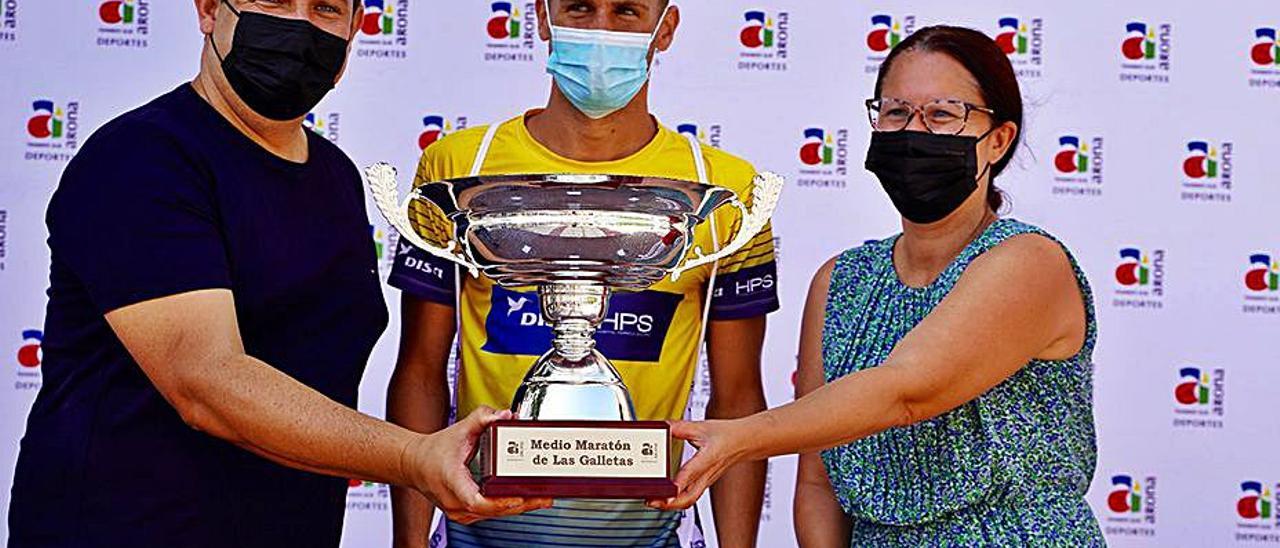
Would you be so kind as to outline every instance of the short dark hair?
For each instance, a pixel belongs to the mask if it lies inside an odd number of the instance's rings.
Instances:
[[[991,184],[988,190],[987,201],[992,210],[999,211],[1004,204],[1004,195],[994,184],[995,179],[1007,166],[1022,138],[1024,114],[1023,100],[1018,80],[1008,57],[994,41],[984,33],[968,28],[940,25],[920,29],[904,40],[892,50],[880,67],[875,86],[875,97],[880,97],[884,79],[893,64],[900,55],[913,50],[945,54],[959,62],[976,80],[986,106],[994,111],[994,127],[1007,122],[1016,123],[1018,130],[1008,152],[991,166]]]

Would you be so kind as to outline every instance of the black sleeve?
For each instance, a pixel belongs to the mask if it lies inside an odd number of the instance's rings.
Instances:
[[[226,247],[220,230],[213,185],[178,142],[164,131],[141,121],[117,121],[105,127],[87,143],[67,167],[51,201],[46,220],[50,235],[49,244],[55,259],[63,262],[86,288],[95,307],[102,313],[140,302],[199,289],[231,288]]]

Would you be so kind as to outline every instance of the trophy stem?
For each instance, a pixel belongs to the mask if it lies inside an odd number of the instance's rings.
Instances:
[[[568,362],[580,362],[592,353],[595,347],[594,335],[605,316],[610,290],[606,285],[591,283],[562,283],[547,283],[538,288],[544,317],[552,329],[554,338],[552,343],[556,353]]]
[[[605,316],[610,289],[605,285],[589,282],[550,282],[539,286],[543,314],[554,335],[552,349],[536,361],[517,390],[511,407],[519,419],[554,420],[635,420],[634,404],[618,372],[608,360],[595,349],[594,334]]]

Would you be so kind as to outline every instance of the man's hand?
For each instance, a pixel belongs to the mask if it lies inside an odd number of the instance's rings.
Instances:
[[[497,411],[483,406],[458,423],[436,433],[419,437],[408,447],[404,458],[406,475],[414,479],[414,486],[438,506],[454,522],[468,524],[485,519],[522,513],[552,506],[552,499],[488,498],[481,495],[466,465],[473,455],[479,437],[491,422],[512,418],[509,410]]]

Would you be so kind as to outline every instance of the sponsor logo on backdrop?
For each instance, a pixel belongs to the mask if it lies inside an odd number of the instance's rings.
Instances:
[[[1280,34],[1275,27],[1259,27],[1254,32],[1254,40],[1250,49],[1249,56],[1251,63],[1249,86],[1255,88],[1280,89]]]
[[[379,483],[350,479],[346,503],[346,511],[375,512],[387,512],[390,508],[390,490],[388,485]]]
[[[16,353],[16,364],[14,388],[19,391],[37,390],[41,385],[41,374],[40,369],[43,359],[42,345],[43,339],[43,332],[38,329],[29,329],[21,331],[21,343]]]
[[[1173,390],[1173,397],[1175,402],[1173,426],[1179,428],[1208,429],[1220,429],[1224,427],[1225,405],[1225,370],[1221,368],[1209,369],[1194,365],[1188,365],[1178,369],[1178,378]]]
[[[338,143],[340,136],[340,125],[341,117],[340,113],[335,112],[326,114],[312,112],[307,114],[303,121],[303,127],[334,143]]]
[[[399,239],[399,233],[393,228],[386,228],[376,225],[369,225],[371,237],[374,245],[376,260],[378,265],[379,275],[385,279],[394,265],[397,255],[389,251],[393,249],[398,249]]]
[[[0,209],[0,272],[4,271],[6,266],[7,252],[7,241],[8,211],[4,209]]]
[[[1163,308],[1165,293],[1164,285],[1165,253],[1164,249],[1145,250],[1130,247],[1120,249],[1119,254],[1120,262],[1115,271],[1115,280],[1116,284],[1112,306],[1116,308],[1151,309],[1155,310]]]
[[[1244,297],[1243,312],[1249,314],[1280,315],[1280,255],[1260,252],[1249,255],[1247,269],[1244,276],[1245,293]]]
[[[1104,141],[1102,137],[1082,138],[1076,135],[1064,135],[1059,137],[1059,145],[1054,157],[1054,172],[1052,194],[1057,195],[1082,196],[1101,196],[1104,182],[1103,167]]]
[[[535,4],[531,2],[507,2],[503,1],[490,3],[486,31],[488,39],[484,56],[484,61],[497,62],[533,62],[537,36],[537,25]]]
[[[741,49],[737,66],[738,70],[758,72],[779,72],[788,70],[789,36],[789,13],[785,11],[771,12],[760,10],[752,10],[742,14],[745,20],[739,35]]]
[[[76,100],[60,104],[44,98],[33,101],[31,114],[27,121],[26,128],[27,142],[24,159],[30,161],[45,161],[64,162],[70,159],[78,145],[78,118],[80,106]]]
[[[828,188],[843,188],[847,187],[848,167],[848,149],[849,131],[845,129],[830,130],[819,127],[811,127],[803,130],[803,142],[799,150],[799,177],[795,180],[798,187]]]
[[[1155,476],[1136,476],[1124,474],[1111,475],[1111,485],[1107,495],[1107,512],[1103,529],[1108,536],[1134,537],[1156,537],[1157,480]]]
[[[690,417],[697,419],[705,418],[705,411],[708,404],[711,393],[711,383],[709,371],[709,364],[706,352],[701,352],[697,369],[695,381],[691,391],[688,407]]]
[[[683,135],[690,135],[696,138],[704,144],[717,148],[722,148],[723,127],[719,124],[701,125],[694,123],[682,123],[677,126],[677,132]]]
[[[1280,505],[1280,484],[1263,482],[1252,479],[1240,482],[1238,496],[1235,506],[1236,526],[1234,537],[1235,542],[1253,542],[1280,543],[1280,519],[1277,515],[1277,509]]]
[[[18,0],[0,0],[0,42],[11,42],[16,41],[17,37],[18,21]]]
[[[1126,34],[1120,45],[1121,62],[1120,81],[1125,82],[1137,82],[1166,84],[1170,81],[1172,40],[1172,25],[1167,23],[1149,26],[1146,22],[1133,21],[1126,24]]]
[[[409,0],[363,0],[364,16],[356,36],[356,57],[361,58],[392,59],[406,59],[408,50],[408,36],[410,21]]]
[[[997,22],[997,30],[994,38],[998,45],[1009,57],[1019,78],[1039,78],[1043,75],[1042,70],[1044,63],[1043,53],[1044,27],[1043,18],[1021,18],[1012,16],[1000,18]]]
[[[1181,199],[1190,202],[1213,202],[1226,203],[1232,201],[1233,173],[1233,142],[1222,142],[1217,145],[1207,141],[1191,141],[1186,144],[1186,153],[1182,165],[1182,173],[1183,177]]]
[[[886,14],[878,14],[871,17],[871,26],[866,37],[866,43],[868,51],[864,73],[873,74],[877,73],[881,64],[887,57],[890,50],[907,37],[914,33],[916,26],[916,15],[906,15],[899,18]]]
[[[418,139],[418,146],[420,150],[424,150],[429,146],[452,132],[468,128],[468,119],[465,115],[451,119],[439,114],[427,114],[422,121],[423,127]]]
[[[97,34],[96,44],[101,47],[144,48],[148,47],[149,23],[149,0],[106,0],[98,3],[98,16],[100,23]]]

